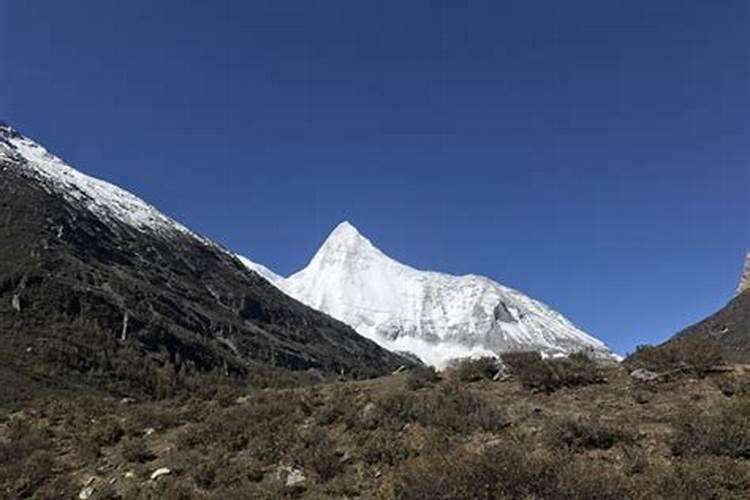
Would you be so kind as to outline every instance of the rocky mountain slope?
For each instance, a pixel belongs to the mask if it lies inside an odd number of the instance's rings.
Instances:
[[[105,182],[85,176],[5,124],[0,124],[0,364],[6,371],[35,381],[55,380],[98,387],[117,392],[152,395],[205,375],[251,377],[262,366],[297,370],[316,369],[322,372],[367,375],[383,374],[404,363],[404,359],[363,338],[347,326],[288,297],[219,246],[195,234],[131,194]]]
[[[696,324],[689,327],[675,335],[674,340],[695,335],[707,336],[718,340],[726,360],[742,363],[750,363],[750,290],[746,289],[735,297],[722,309]]]
[[[609,352],[603,343],[580,330],[558,312],[518,291],[477,275],[456,276],[414,269],[398,262],[381,252],[350,223],[345,222],[336,227],[306,267],[288,278],[281,277],[266,268],[246,259],[241,259],[248,267],[262,274],[291,296],[348,324],[360,333],[393,350],[413,352],[426,362],[440,366],[452,358],[469,355],[496,353],[513,350],[533,350],[554,355],[586,350],[608,357]]]
[[[736,295],[728,304],[718,311],[705,319],[677,333],[668,343],[693,336],[702,336],[717,340],[720,346],[724,356],[727,360],[742,363],[750,363],[750,289],[747,285],[748,275],[750,268],[750,260],[746,259],[744,269]]]

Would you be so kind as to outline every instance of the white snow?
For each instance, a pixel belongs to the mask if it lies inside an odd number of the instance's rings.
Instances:
[[[105,219],[115,220],[132,226],[142,230],[147,229],[158,232],[177,231],[197,237],[208,243],[208,241],[196,235],[183,226],[134,195],[110,183],[86,175],[76,170],[32,140],[23,136],[7,133],[11,129],[0,125],[0,132],[6,131],[6,141],[0,141],[0,157],[20,157],[23,161],[19,163],[27,168],[29,173],[38,177],[47,189],[61,194],[69,201],[85,206],[88,210]]]
[[[750,251],[747,251],[744,266],[741,278],[738,286],[735,293],[740,294],[746,290],[750,289]]]
[[[244,266],[253,271],[254,271],[273,284],[277,284],[283,280],[283,277],[275,273],[263,265],[252,261],[244,256],[238,255],[236,256]]]
[[[606,345],[576,327],[558,312],[518,291],[477,275],[458,276],[415,269],[395,261],[380,251],[350,223],[344,221],[331,234],[306,267],[286,279],[267,270],[261,274],[289,295],[348,324],[358,332],[389,349],[413,352],[427,363],[442,367],[452,358],[489,354],[518,349],[538,350],[551,355],[586,349],[609,355]],[[249,262],[248,267],[256,271],[259,265]]]

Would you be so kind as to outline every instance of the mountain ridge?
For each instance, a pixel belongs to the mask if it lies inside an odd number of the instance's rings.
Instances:
[[[721,349],[725,358],[730,362],[745,363],[750,362],[750,252],[747,252],[739,284],[735,294],[726,305],[707,317],[683,329],[664,343],[668,344],[690,337],[704,337],[715,340]]]
[[[33,372],[87,384],[120,393],[156,394],[161,378],[171,383],[182,378],[200,380],[211,374],[248,378],[264,366],[301,371],[313,369],[326,373],[365,376],[384,374],[409,361],[380,347],[339,322],[288,297],[217,244],[190,231],[131,193],[75,170],[35,142],[6,125],[0,128],[0,323],[1,364],[14,367],[18,373]]]

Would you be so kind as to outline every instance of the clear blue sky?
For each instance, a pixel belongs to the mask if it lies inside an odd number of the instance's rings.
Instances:
[[[750,239],[750,5],[747,0],[507,1],[209,1],[0,0],[0,116],[80,168],[131,190],[194,229],[284,274],[303,266],[332,227],[344,218],[352,221],[382,249],[407,264],[449,272],[485,274],[547,302],[622,353],[644,342],[657,342],[721,306],[731,298]]]

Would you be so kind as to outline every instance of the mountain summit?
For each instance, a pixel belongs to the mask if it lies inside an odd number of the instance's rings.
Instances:
[[[477,275],[455,276],[442,273],[418,270],[396,261],[379,250],[350,223],[345,221],[335,228],[306,267],[286,279],[274,274],[269,279],[278,287],[293,297],[348,324],[361,334],[393,350],[413,352],[429,364],[443,365],[452,358],[469,355],[498,353],[511,350],[538,350],[550,355],[564,354],[580,350],[589,350],[602,355],[610,355],[605,345],[576,327],[558,312],[518,291]],[[259,265],[247,261],[252,268]]]
[[[381,252],[348,221],[343,221],[333,230],[311,260],[310,265],[317,268],[324,267],[332,267],[348,265],[354,265],[383,256]]]

